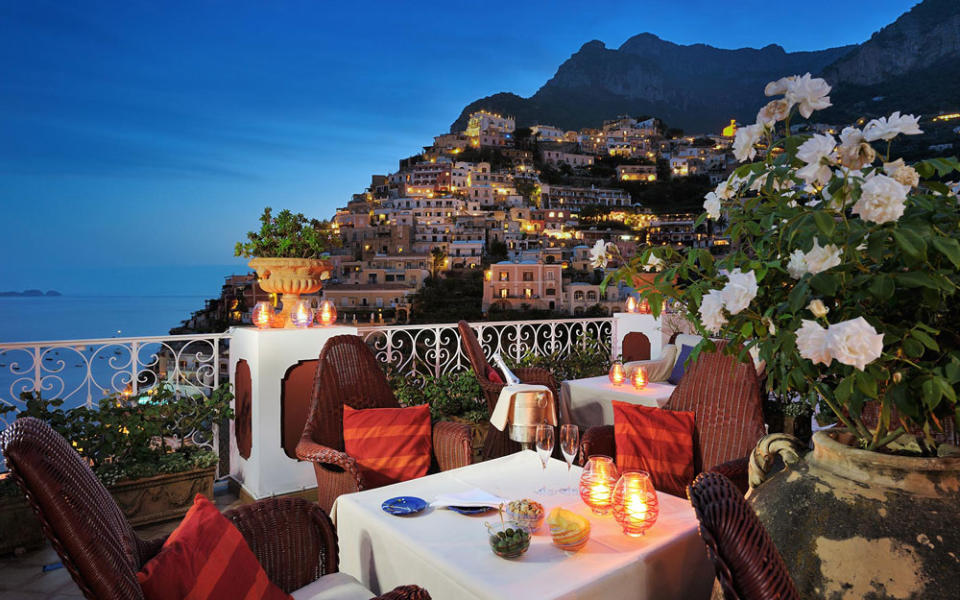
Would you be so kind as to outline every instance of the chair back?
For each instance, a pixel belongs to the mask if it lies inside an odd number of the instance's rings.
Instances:
[[[766,530],[742,494],[731,481],[719,473],[707,472],[700,474],[686,490],[700,524],[699,531],[714,565],[718,581],[727,600],[741,599],[758,600],[799,600],[800,596],[795,587],[783,560]]]
[[[468,322],[462,320],[458,322],[458,328],[461,338],[462,348],[468,359],[475,374],[483,380],[487,379],[486,374],[489,363],[474,331]]]
[[[110,494],[83,459],[64,438],[43,421],[28,417],[15,420],[0,436],[0,447],[9,469],[39,516],[45,533],[75,581],[88,598],[130,600],[144,597],[137,580],[137,573],[143,565],[159,548],[159,544],[151,544],[139,538]]]
[[[330,338],[321,350],[314,379],[310,411],[304,429],[314,441],[339,451],[344,451],[343,430],[343,404],[355,409],[380,408],[398,408],[399,404],[380,365],[372,351],[360,337],[353,335],[341,335]]]
[[[651,358],[651,346],[649,338],[643,332],[631,332],[626,334],[621,345],[621,361],[626,362],[648,360]]]
[[[689,364],[682,379],[672,393],[666,407],[673,410],[695,412],[694,450],[695,472],[706,471],[719,464],[749,455],[765,432],[760,379],[752,365],[738,361],[736,356],[721,353],[723,343],[718,343],[716,352],[702,352],[693,363]]]

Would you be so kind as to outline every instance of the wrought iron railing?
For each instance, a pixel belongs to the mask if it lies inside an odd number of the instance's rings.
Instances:
[[[373,350],[378,360],[388,365],[397,372],[409,376],[428,374],[436,376],[469,368],[469,361],[463,349],[457,324],[437,324],[361,327],[359,334]],[[546,355],[572,347],[576,344],[585,344],[593,337],[606,351],[611,352],[613,329],[613,318],[582,318],[578,319],[511,321],[500,322],[490,321],[470,323],[477,333],[478,340],[489,358],[495,351],[517,363],[528,354]]]

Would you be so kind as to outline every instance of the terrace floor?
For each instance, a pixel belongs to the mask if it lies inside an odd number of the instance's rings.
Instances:
[[[60,558],[48,542],[43,548],[18,555],[8,555],[0,558],[0,597],[4,600],[76,600],[84,597],[66,569],[62,567],[44,572],[43,567],[60,563]],[[151,539],[168,534],[179,524],[180,520],[173,520],[168,522],[136,528],[138,535],[145,539]],[[215,488],[215,504],[223,512],[240,504],[239,499],[228,491],[225,484],[217,484]]]

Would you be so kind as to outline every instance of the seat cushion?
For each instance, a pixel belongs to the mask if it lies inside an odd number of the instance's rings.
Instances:
[[[349,575],[337,572],[322,576],[317,580],[297,590],[293,591],[291,595],[294,600],[369,600],[374,597],[374,594],[361,585],[356,579]]]
[[[214,504],[198,493],[193,504],[182,521],[165,542],[159,553],[145,564],[137,576],[146,600],[167,600],[173,598],[203,598],[211,600],[230,600],[239,598],[263,600],[289,600],[290,596],[272,583],[238,529],[220,513]]]
[[[685,373],[687,359],[693,350],[692,346],[684,345],[680,347],[677,357],[667,381],[674,385],[679,385],[680,381]]]
[[[366,481],[370,486],[377,487],[421,477],[427,473],[431,460],[431,425],[429,405],[425,405],[403,408],[379,408],[356,410],[344,404],[343,423],[344,444],[346,453],[354,458],[363,471]]]
[[[649,472],[655,489],[684,498],[686,486],[694,479],[694,447],[693,442],[695,417],[693,412],[668,410],[617,401],[613,401],[615,443],[616,447],[616,462],[621,472],[638,470]]]
[[[499,372],[495,368],[491,366],[487,366],[485,374],[486,378],[492,383],[497,384],[504,384],[505,381]]]

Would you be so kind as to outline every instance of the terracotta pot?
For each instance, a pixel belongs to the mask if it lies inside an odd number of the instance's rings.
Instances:
[[[290,311],[299,299],[300,294],[310,294],[321,290],[323,276],[332,270],[331,262],[320,259],[289,258],[254,258],[247,265],[256,271],[259,285],[265,292],[281,294],[282,310],[277,320],[284,327],[293,327],[289,317]]]
[[[134,526],[147,525],[182,517],[192,505],[196,495],[200,493],[212,500],[216,467],[205,468],[126,481],[110,486],[108,490],[130,523]]]
[[[866,451],[854,447],[854,436],[842,431],[823,431],[813,434],[814,450],[800,459],[796,438],[782,434],[766,436],[758,445],[751,462],[751,490],[747,496],[777,546],[802,597],[832,599],[872,598],[877,599],[922,598],[926,600],[957,598],[960,581],[960,458],[921,458]],[[776,453],[782,456],[787,467],[760,484]]]

